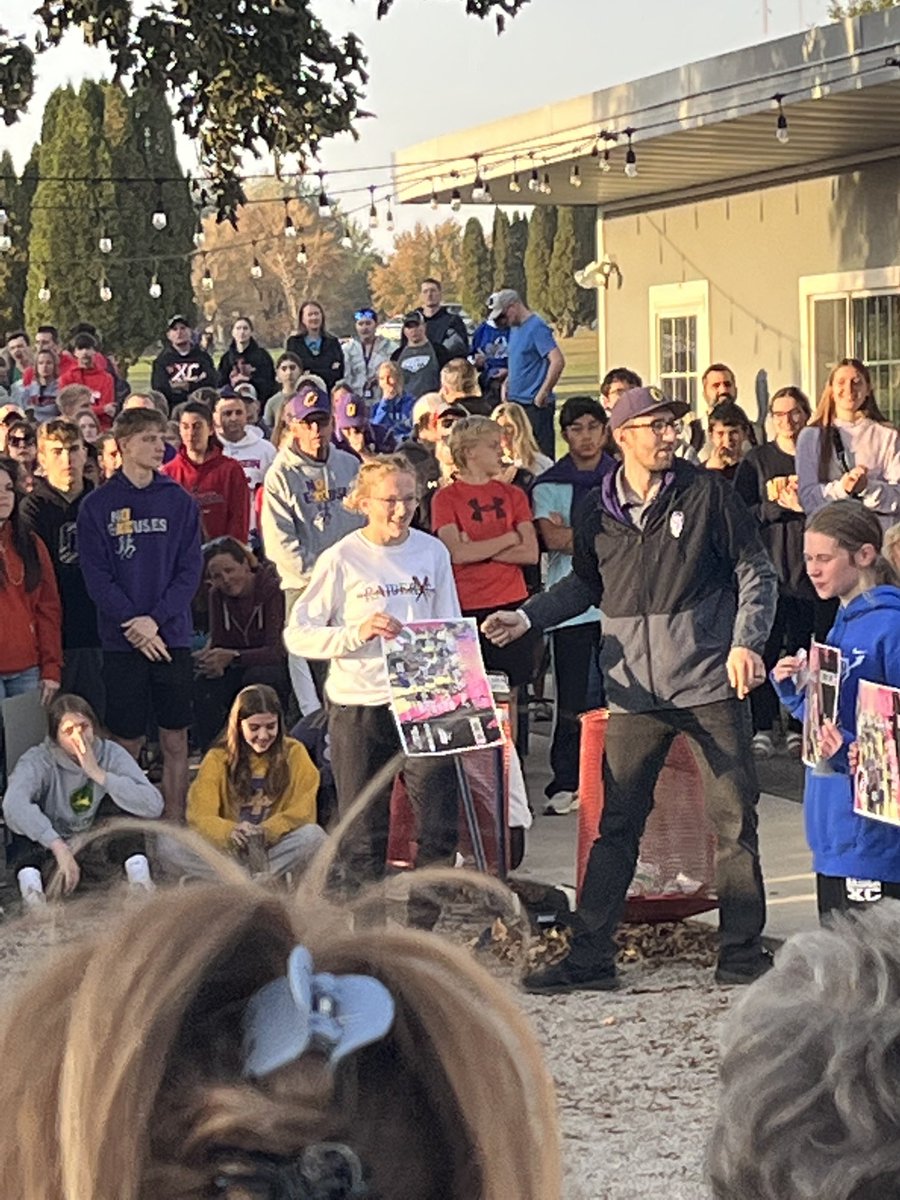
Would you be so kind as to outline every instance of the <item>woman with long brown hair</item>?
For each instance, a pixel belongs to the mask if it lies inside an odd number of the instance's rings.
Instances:
[[[324,832],[316,823],[316,799],[320,775],[302,744],[285,735],[283,710],[276,691],[267,685],[257,684],[242,688],[232,704],[225,733],[220,742],[205,755],[187,798],[187,824],[218,848],[243,858],[255,838],[262,838],[270,871],[276,875],[305,868],[325,838]],[[166,848],[171,866],[188,874],[205,873],[199,860],[190,865],[179,856],[180,847]]]
[[[321,377],[328,392],[344,375],[344,356],[340,341],[326,330],[324,309],[318,301],[308,299],[300,307],[298,320],[299,331],[287,339],[286,350],[297,356],[304,371],[314,373]]]
[[[857,500],[876,514],[885,530],[900,517],[900,434],[880,411],[873,390],[871,376],[865,364],[856,358],[843,358],[832,369],[815,414],[797,439],[796,464],[800,502],[808,516],[834,501]]]
[[[274,894],[223,864],[218,884],[166,890],[127,906],[90,936],[66,946],[16,991],[0,1022],[5,1120],[0,1125],[0,1152],[6,1196],[47,1200],[235,1200],[327,1197],[331,1200],[560,1200],[559,1137],[553,1086],[534,1034],[509,991],[462,949],[430,934],[394,927],[353,932],[347,915],[330,909],[309,886],[292,896]]]

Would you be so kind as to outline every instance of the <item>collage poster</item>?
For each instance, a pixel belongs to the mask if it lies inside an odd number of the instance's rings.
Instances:
[[[900,690],[866,681],[860,681],[857,702],[857,763],[854,782],[854,811],[863,816],[900,826],[900,768],[898,764],[898,745],[900,741]]]
[[[808,766],[815,768],[821,761],[821,731],[825,721],[837,722],[837,717],[842,663],[840,649],[813,641],[808,655],[805,712],[803,730],[803,747],[802,760]]]
[[[472,619],[416,621],[405,626],[396,638],[382,642],[391,695],[390,703],[405,753],[409,755],[457,753],[502,744],[503,734],[482,660],[476,622]]]

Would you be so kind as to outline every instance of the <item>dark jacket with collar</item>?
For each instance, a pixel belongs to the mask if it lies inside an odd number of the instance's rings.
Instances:
[[[547,592],[528,601],[523,608],[537,629],[557,626],[594,604],[602,608],[604,633],[601,660],[611,710],[637,712],[708,704],[735,696],[726,674],[726,658],[734,645],[762,653],[774,617],[778,580],[751,514],[730,485],[715,472],[699,470],[675,458],[640,528],[633,524],[619,502],[616,481],[621,468],[607,475],[587,500],[575,522],[573,572]]]
[[[76,521],[83,499],[94,489],[90,483],[85,483],[83,491],[72,501],[42,478],[37,477],[31,493],[22,500],[21,510],[23,522],[44,542],[52,561],[62,604],[64,649],[95,648],[100,646],[96,608],[87,591],[79,557]]]
[[[256,340],[252,338],[243,350],[238,350],[234,338],[220,360],[218,367],[218,387],[223,388],[231,384],[231,373],[236,366],[241,368],[242,373],[255,389],[261,406],[278,390],[272,357],[266,349],[260,346]]]
[[[336,383],[344,377],[344,360],[343,351],[339,340],[331,334],[323,333],[318,354],[314,354],[306,342],[304,333],[300,332],[289,336],[285,348],[296,355],[300,360],[304,372],[316,374],[323,380],[329,393]]]

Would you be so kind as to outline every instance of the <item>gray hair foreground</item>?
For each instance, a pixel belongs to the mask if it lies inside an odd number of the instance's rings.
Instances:
[[[730,1014],[723,1034],[722,1096],[709,1150],[709,1169],[715,1200],[889,1200],[900,1195],[900,903],[885,900],[870,912],[837,919],[832,927],[791,939],[780,952],[773,970],[753,986]]]

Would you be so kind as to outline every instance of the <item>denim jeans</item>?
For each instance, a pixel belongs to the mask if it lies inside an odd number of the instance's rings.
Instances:
[[[19,672],[0,676],[0,700],[22,695],[37,689],[40,685],[40,668],[36,666]]]
[[[753,961],[759,954],[765,919],[765,896],[758,850],[757,819],[758,788],[750,745],[749,706],[732,699],[700,706],[639,713],[612,713],[608,721],[604,762],[604,803],[599,832],[590,854],[576,921],[576,932],[569,960],[574,967],[606,968],[615,960],[614,934],[636,866],[641,835],[652,807],[655,785],[675,736],[682,732],[690,738],[703,778],[707,811],[717,833],[716,882],[720,913],[720,964],[734,966]]]

